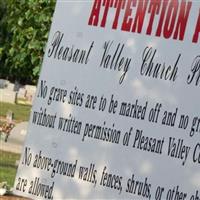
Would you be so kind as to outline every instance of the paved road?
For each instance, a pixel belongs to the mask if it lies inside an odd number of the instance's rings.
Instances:
[[[2,150],[11,152],[16,153],[21,153],[22,151],[23,145],[25,140],[26,132],[28,124],[28,122],[24,122],[17,124],[12,130],[9,137],[7,142],[5,142],[3,137],[1,137],[0,142],[0,149]]]

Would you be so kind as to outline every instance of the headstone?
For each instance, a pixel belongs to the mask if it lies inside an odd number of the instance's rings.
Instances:
[[[17,94],[17,98],[25,98],[26,90],[25,88],[20,88]]]
[[[0,102],[13,103],[17,102],[16,101],[16,92],[14,90],[14,84],[6,80],[2,79],[0,79]]]
[[[42,68],[30,119],[26,140],[23,150],[14,186],[16,194],[36,199],[123,199],[154,200],[200,200],[200,195],[200,102],[200,53],[199,49],[200,39],[200,1],[178,1],[174,0],[166,1],[159,1],[123,0],[119,1],[107,0],[96,0],[94,1],[57,1],[52,25],[47,45]]]
[[[15,84],[9,82],[6,89],[10,91],[14,91],[15,85]]]
[[[36,92],[36,86],[29,85],[25,85],[25,91],[26,89],[25,95],[26,99],[30,102],[32,103],[34,97]]]
[[[0,79],[0,89],[6,88],[8,83],[8,81],[4,79]]]
[[[16,102],[16,92],[8,90],[9,89],[0,89],[0,102],[14,103],[13,104]]]

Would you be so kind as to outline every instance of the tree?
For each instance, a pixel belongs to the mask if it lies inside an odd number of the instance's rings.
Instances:
[[[4,45],[5,45],[4,41],[5,41],[7,36],[6,29],[6,24],[4,20],[4,17],[6,13],[6,7],[5,2],[4,0],[0,0],[0,67],[1,65],[0,70],[0,77],[3,77],[3,74],[6,74],[6,69],[4,65],[5,60]]]
[[[7,33],[3,47],[2,54],[5,58],[3,75],[8,77],[12,80],[16,80],[22,83],[36,83],[38,78],[42,60],[44,52],[44,48],[47,41],[49,31],[53,12],[55,5],[55,1],[51,0],[8,0],[10,1],[5,1],[6,11],[2,21],[6,23],[6,29]],[[4,72],[6,67],[6,73]]]

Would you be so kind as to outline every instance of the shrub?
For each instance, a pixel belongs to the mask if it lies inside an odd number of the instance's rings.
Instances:
[[[8,1],[0,0],[6,2],[2,4],[0,8],[4,10],[4,15],[2,16],[0,25],[7,31],[1,34],[4,40],[2,47],[0,47],[0,54],[2,62],[1,65],[3,65],[0,69],[0,76],[5,78],[7,77],[11,80],[16,80],[22,83],[36,83],[38,78],[45,47],[46,41],[47,43],[48,34],[55,5],[55,1],[51,0],[10,0]]]

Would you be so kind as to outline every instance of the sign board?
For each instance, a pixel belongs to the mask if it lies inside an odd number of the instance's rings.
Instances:
[[[29,123],[28,132],[15,182],[15,193],[35,199],[133,199],[200,200],[200,195],[200,44],[200,1],[178,0],[161,1],[153,0],[96,0],[94,1],[58,1],[55,10],[35,99]]]

